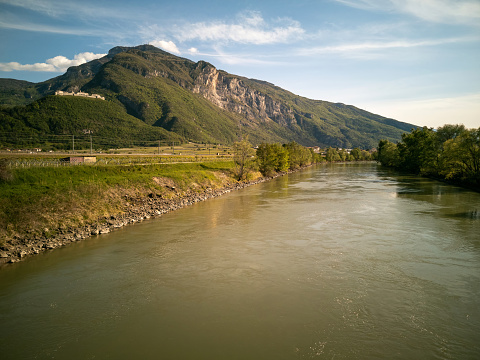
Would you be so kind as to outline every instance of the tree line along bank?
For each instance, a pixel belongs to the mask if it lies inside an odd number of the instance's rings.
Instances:
[[[443,180],[480,191],[480,129],[466,129],[464,125],[446,125],[435,130],[426,127],[414,129],[409,133],[402,134],[402,141],[396,144],[385,140],[380,140],[378,148],[377,159],[382,165],[408,172]]]
[[[380,140],[377,151],[370,152],[356,148],[350,151],[330,147],[322,153],[314,152],[312,148],[306,148],[294,142],[281,145],[277,143],[263,143],[254,149],[247,139],[234,143],[234,149],[235,175],[238,181],[246,179],[252,171],[258,171],[264,176],[270,176],[276,173],[295,169],[315,163],[347,161],[367,161],[376,160],[382,165],[410,173],[446,181],[450,183],[480,191],[480,129],[466,129],[464,125],[445,125],[436,129],[426,127],[413,129],[408,133],[403,133],[401,142],[393,143],[387,140]]]
[[[376,159],[376,153],[356,148],[350,151],[329,147],[323,154],[315,152],[312,148],[307,148],[293,141],[282,145],[278,143],[263,143],[254,149],[247,138],[235,143],[233,148],[235,165],[234,172],[237,180],[246,180],[253,171],[258,171],[264,176],[271,176],[277,173],[296,169],[316,163],[326,162],[349,161],[368,161]]]

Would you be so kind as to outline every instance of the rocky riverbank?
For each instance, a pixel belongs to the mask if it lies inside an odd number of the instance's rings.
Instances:
[[[221,188],[207,188],[201,191],[195,190],[189,190],[185,192],[177,192],[175,187],[166,185],[170,192],[167,196],[160,194],[151,193],[144,197],[129,198],[127,194],[124,199],[125,206],[124,213],[101,218],[94,223],[75,228],[50,230],[46,228],[44,233],[20,238],[16,237],[6,242],[0,250],[0,265],[18,262],[30,256],[55,249],[93,236],[98,236],[108,233],[124,226],[160,216],[166,213],[203,201],[223,195],[232,191],[237,190],[253,185],[261,183],[286,174],[282,173],[272,177],[263,177],[252,181],[231,183]]]

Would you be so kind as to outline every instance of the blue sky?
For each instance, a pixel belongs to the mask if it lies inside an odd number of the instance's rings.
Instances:
[[[102,56],[112,47],[151,44],[195,61],[206,60],[218,68],[237,75],[265,80],[299,95],[314,99],[350,104],[381,115],[422,126],[437,127],[446,124],[464,123],[468,128],[480,128],[480,0],[297,0],[293,1],[209,0],[204,1],[104,0],[0,0],[0,77],[39,82],[64,73],[68,67]]]

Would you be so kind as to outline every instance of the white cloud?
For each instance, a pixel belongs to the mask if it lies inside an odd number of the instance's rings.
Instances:
[[[261,45],[279,43],[286,43],[303,36],[305,32],[297,21],[285,19],[275,21],[282,24],[278,26],[272,26],[267,23],[258,12],[247,12],[247,13],[239,15],[235,21],[228,23],[221,21],[195,23],[174,28],[173,36],[180,41],[191,41],[189,40],[235,42],[249,44]]]
[[[53,72],[57,71],[53,65],[45,63],[25,64],[21,64],[17,62],[10,62],[8,63],[0,63],[0,71],[40,71]]]
[[[84,52],[74,56],[74,59],[69,59],[64,56],[57,56],[49,59],[44,62],[46,63],[25,64],[21,64],[17,62],[0,63],[0,71],[22,71],[57,72],[62,72],[66,71],[69,67],[73,66],[77,66],[85,63],[102,57],[107,54],[96,54],[89,52]]]
[[[188,48],[188,52],[193,55],[194,54],[198,54],[199,52],[197,48],[193,47],[189,49]]]
[[[152,45],[160,48],[168,52],[179,55],[181,54],[180,50],[177,48],[176,44],[171,41],[157,40],[150,42],[150,45]]]

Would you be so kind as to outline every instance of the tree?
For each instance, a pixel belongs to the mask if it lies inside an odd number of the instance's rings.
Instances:
[[[425,128],[419,129],[413,129],[410,134],[402,134],[402,141],[396,145],[386,140],[381,140],[378,147],[377,159],[382,165],[394,167],[411,172],[429,176],[440,177],[456,183],[480,189],[480,128],[468,130],[462,125],[446,125],[436,130]]]
[[[337,150],[331,147],[329,147],[326,152],[326,160],[329,162],[340,161],[341,159],[339,155]]]
[[[338,149],[340,150],[337,150],[338,155],[340,159],[340,161],[344,161],[348,160],[348,155],[347,151],[343,149]]]
[[[444,144],[444,152],[443,175],[448,179],[458,179],[462,181],[476,186],[480,186],[480,127],[479,129],[465,130],[464,132],[452,139],[447,140]]]
[[[387,140],[381,140],[378,147],[377,154],[377,161],[381,163],[382,165],[392,167],[398,167],[400,162],[399,161],[399,156],[397,146],[398,145],[394,144]]]
[[[235,168],[234,169],[235,175],[238,181],[244,180],[247,178],[249,173],[254,169],[255,165],[254,159],[255,151],[252,146],[248,139],[244,139],[238,142],[235,142],[233,147]]]
[[[357,147],[357,148],[352,149],[350,153],[350,155],[352,155],[355,161],[357,161],[361,160],[361,156],[362,156],[361,150]]]
[[[312,160],[312,154],[309,149],[305,148],[294,141],[289,143],[284,145],[284,146],[288,152],[290,165],[289,164],[289,168],[293,170],[299,167],[311,164]]]
[[[289,167],[289,154],[287,150],[280,145],[275,143],[271,144],[261,143],[258,148],[256,152],[259,171],[265,176],[270,176],[277,172],[286,171]]]
[[[372,155],[369,151],[365,150],[361,150],[360,159],[360,160],[364,161],[368,161],[372,160]]]
[[[284,147],[279,144],[273,144],[274,146],[274,153],[276,153],[275,170],[278,172],[288,171],[290,164],[290,160],[289,153]]]
[[[402,136],[402,141],[397,145],[400,164],[399,166],[408,171],[414,173],[430,174],[436,171],[437,163],[436,138],[434,130],[424,127],[421,129],[417,128],[412,130],[411,133],[404,133]]]
[[[461,147],[462,153],[459,160],[463,163],[465,168],[465,172],[469,181],[477,185],[480,185],[480,128],[476,129],[467,130],[460,135],[459,137],[461,144],[460,149]]]
[[[325,161],[325,159],[320,153],[316,153],[312,148],[309,149],[311,154],[312,159],[312,163],[320,163],[324,161]]]
[[[442,127],[439,127],[436,132],[437,142],[439,146],[440,146],[448,140],[453,139],[454,139],[461,134],[467,130],[463,124],[451,125],[447,124]]]

